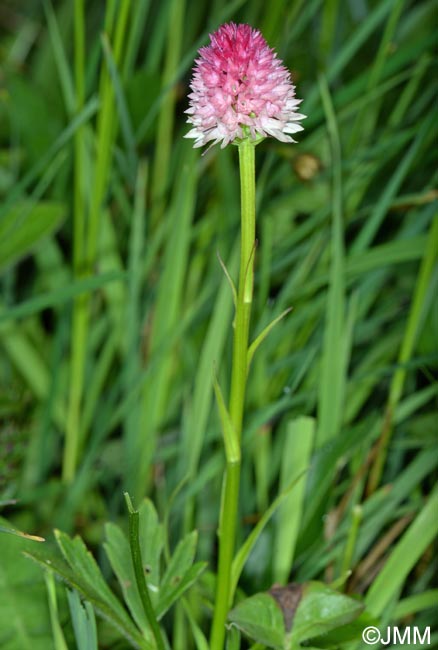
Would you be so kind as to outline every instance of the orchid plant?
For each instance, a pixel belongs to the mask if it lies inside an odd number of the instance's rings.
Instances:
[[[219,548],[216,595],[210,639],[210,650],[223,650],[225,641],[227,620],[234,601],[237,582],[233,573],[236,532],[238,521],[242,431],[244,420],[246,384],[252,358],[257,348],[272,328],[289,310],[283,313],[250,344],[249,339],[254,284],[253,279],[256,244],[256,207],[255,146],[268,136],[283,142],[294,143],[292,135],[304,129],[300,123],[306,116],[297,111],[302,100],[298,99],[289,72],[258,30],[246,24],[231,23],[222,26],[210,36],[210,44],[200,49],[191,82],[190,106],[187,110],[188,121],[193,127],[185,137],[195,139],[194,147],[220,144],[222,149],[229,144],[237,144],[239,155],[241,197],[241,234],[239,279],[237,290],[228,271],[224,268],[233,293],[235,308],[230,394],[227,408],[218,380],[213,379],[221,419],[226,459],[218,530]],[[297,647],[302,639],[292,631],[292,622],[304,592],[299,587],[292,604],[285,597],[286,591],[275,591],[263,602],[251,603],[249,609],[249,631],[247,605],[232,611],[231,622],[263,643],[282,648]],[[321,629],[324,633],[331,627],[349,622],[358,616],[362,609],[358,603],[352,606],[345,597],[326,591],[325,599],[329,614]],[[278,617],[277,624],[266,633],[257,628],[256,618],[272,618],[272,608]],[[340,618],[334,623],[333,601],[341,601]],[[304,602],[309,607],[309,598]]]
[[[302,476],[298,477],[273,504],[238,551],[240,473],[243,456],[242,441],[245,424],[245,401],[247,382],[254,354],[277,322],[289,313],[287,309],[263,329],[257,337],[251,337],[251,316],[254,288],[254,270],[256,255],[256,146],[266,138],[273,138],[283,143],[295,143],[293,136],[303,130],[302,121],[306,116],[298,111],[302,100],[297,97],[290,73],[259,31],[249,25],[230,22],[219,27],[210,37],[210,44],[200,49],[190,84],[189,107],[186,111],[191,129],[184,137],[194,140],[193,148],[226,147],[231,144],[237,146],[240,176],[241,215],[239,272],[236,285],[224,263],[220,260],[233,296],[235,310],[232,337],[232,359],[229,397],[225,397],[214,369],[212,379],[222,429],[225,457],[218,528],[218,560],[212,602],[212,614],[208,637],[188,611],[187,618],[192,622],[193,638],[198,650],[239,650],[242,635],[250,639],[253,650],[272,648],[298,650],[303,643],[316,648],[334,648],[347,641],[355,641],[363,627],[374,620],[365,612],[363,603],[340,592],[346,575],[330,586],[317,581],[274,585],[266,592],[254,594],[247,598],[237,591],[240,574],[262,528]],[[136,510],[129,495],[125,493],[129,517],[129,538],[116,524],[107,524],[105,550],[110,565],[117,577],[126,607],[122,605],[105,580],[97,564],[80,538],[71,539],[66,533],[56,532],[56,539],[62,558],[55,558],[33,551],[27,553],[46,570],[49,593],[54,594],[53,573],[63,579],[70,588],[69,604],[78,644],[81,648],[97,648],[94,610],[117,628],[132,647],[148,650],[170,650],[162,619],[175,604],[186,607],[186,591],[204,574],[206,562],[194,562],[198,532],[193,531],[181,538],[172,555],[167,547],[164,528],[151,501],[146,498]],[[59,648],[63,648],[62,633],[58,630]],[[167,555],[167,568],[163,570],[162,555]],[[83,608],[77,594],[87,603]]]
[[[288,71],[270,48],[259,31],[248,25],[231,23],[221,26],[210,38],[210,45],[200,50],[192,79],[188,122],[194,126],[185,137],[195,139],[194,147],[219,144],[223,148],[231,143],[238,145],[241,189],[241,241],[239,278],[237,291],[231,281],[235,305],[231,385],[228,409],[225,404],[219,384],[215,382],[216,395],[220,411],[225,445],[226,459],[219,527],[219,556],[216,599],[211,636],[211,650],[220,650],[224,645],[226,617],[235,596],[232,581],[232,563],[234,555],[238,507],[241,454],[241,443],[246,387],[250,358],[254,351],[249,345],[250,320],[253,297],[253,273],[256,243],[255,186],[255,146],[268,135],[284,142],[293,142],[291,135],[303,129],[299,123],[305,116],[296,111],[301,101],[295,97],[295,89]]]

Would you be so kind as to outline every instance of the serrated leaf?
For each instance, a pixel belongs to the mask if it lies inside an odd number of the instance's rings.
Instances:
[[[170,608],[181,596],[185,592],[194,584],[205,570],[208,565],[208,562],[198,562],[193,565],[182,577],[173,591],[168,592],[163,598],[160,593],[160,598],[156,608],[157,619],[160,620]]]
[[[197,543],[197,531],[190,533],[178,544],[162,580],[157,575],[162,547],[162,528],[158,521],[158,517],[153,504],[146,499],[142,507],[143,527],[143,537],[142,548],[145,556],[142,561],[147,569],[147,581],[157,618],[160,619],[172,605],[198,578],[206,567],[206,563],[201,562],[193,565]],[[118,579],[126,602],[135,621],[148,639],[152,639],[150,629],[138,591],[131,559],[131,554],[128,541],[121,529],[113,524],[107,524],[105,528],[107,541],[104,546],[112,567]],[[148,581],[155,578],[155,584]],[[160,589],[155,586],[161,582]]]
[[[131,554],[129,543],[122,530],[116,525],[108,522],[105,527],[106,541],[104,544],[104,548],[112,568],[119,582],[124,598],[134,620],[142,631],[146,638],[152,639],[150,628],[139,594],[132,563]]]
[[[122,616],[127,616],[118,599],[109,588],[94,558],[85,545],[82,539],[78,536],[73,539],[63,532],[56,530],[55,535],[58,545],[65,559],[74,573],[80,577],[99,597],[99,598]]]
[[[285,640],[286,634],[282,612],[280,608],[272,596],[265,593],[261,593],[244,600],[228,613],[228,621],[251,639],[270,648],[277,648],[283,650],[285,646]]]
[[[34,204],[30,201],[21,201],[10,208],[1,221],[0,230],[0,269],[18,261],[29,253],[44,237],[53,232],[61,225],[66,213],[65,205],[57,202],[42,202]]]
[[[26,552],[25,555],[36,562],[45,569],[51,570],[72,589],[77,590],[81,597],[91,603],[98,614],[116,628],[124,638],[126,638],[136,648],[143,650],[154,650],[154,646],[142,637],[140,633],[127,615],[117,598],[114,596],[117,606],[115,609],[103,599],[100,596],[94,589],[61,558],[51,555],[35,552]]]
[[[156,609],[157,618],[160,619],[170,607],[196,580],[206,567],[206,563],[201,562],[193,565],[197,544],[198,536],[197,531],[192,531],[181,540],[177,546],[165,573],[162,582],[159,593],[159,597]]]
[[[162,580],[160,592],[163,595],[172,590],[174,585],[190,567],[193,563],[197,547],[198,535],[197,531],[192,531],[185,536],[177,545]]]
[[[117,617],[119,621],[124,621],[125,627],[134,627],[126,614],[126,612],[117,598],[109,588],[103,577],[97,564],[92,555],[87,549],[82,540],[78,536],[74,539],[69,538],[66,534],[59,531],[55,531],[57,541],[62,553],[73,571],[86,585],[91,590],[90,594],[95,594],[99,600],[105,603]],[[84,595],[92,602],[94,601],[85,594]]]

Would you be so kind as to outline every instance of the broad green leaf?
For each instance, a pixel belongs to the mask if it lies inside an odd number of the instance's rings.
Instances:
[[[311,639],[310,644],[318,648],[336,648],[342,644],[351,642],[352,641],[360,641],[363,630],[369,626],[377,626],[378,628],[379,621],[373,617],[367,612],[362,612],[355,620],[339,627],[337,627],[321,636]]]
[[[61,225],[66,213],[65,204],[53,202],[40,202],[35,204],[30,201],[21,201],[11,207],[3,219],[0,226],[0,270],[5,267],[18,261],[25,256],[46,236],[52,233]]]
[[[5,650],[50,650],[54,649],[52,638],[46,590],[42,572],[22,555],[22,551],[28,551],[41,546],[20,536],[0,535],[0,647]],[[0,519],[3,524],[8,524],[4,519]]]
[[[266,593],[260,593],[242,601],[229,613],[228,618],[229,622],[250,638],[270,648],[277,648],[283,650],[285,647],[285,628],[283,616],[280,608],[274,598],[270,595]]]
[[[355,620],[360,615],[364,608],[363,604],[334,590],[323,583],[311,581],[303,585],[303,594],[294,616],[291,632],[292,648],[298,647],[302,642],[327,633],[335,628],[340,627]]]

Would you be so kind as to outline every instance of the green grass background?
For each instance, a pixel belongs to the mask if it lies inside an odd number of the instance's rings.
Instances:
[[[101,560],[106,577],[112,578],[99,550],[105,520],[127,525],[122,491],[129,490],[137,502],[147,493],[167,520],[170,547],[192,527],[199,530],[198,556],[215,569],[215,540],[224,454],[213,394],[213,368],[227,394],[233,307],[231,291],[218,260],[219,254],[234,278],[237,272],[239,197],[236,148],[213,148],[203,156],[184,139],[189,73],[198,49],[224,21],[247,22],[260,29],[291,71],[306,118],[298,144],[285,145],[269,139],[257,147],[257,249],[252,339],[288,306],[294,308],[271,332],[254,357],[249,382],[243,441],[240,543],[276,497],[302,470],[307,472],[259,537],[242,574],[241,586],[249,595],[276,582],[337,579],[352,569],[346,590],[363,595],[371,612],[386,621],[433,625],[435,590],[437,436],[438,244],[436,125],[436,4],[430,1],[382,0],[233,1],[135,0],[81,2],[2,0],[0,8],[0,495],[9,525],[51,538],[53,527],[80,534]],[[0,607],[0,618],[8,625],[0,644],[9,649],[30,647],[24,630],[34,615],[25,585],[40,590],[38,570],[1,563],[0,590],[19,614]],[[181,611],[166,622],[175,650],[191,648]],[[191,616],[204,629],[209,615],[204,603],[206,584],[192,595]],[[0,542],[19,566],[18,539],[3,535]]]

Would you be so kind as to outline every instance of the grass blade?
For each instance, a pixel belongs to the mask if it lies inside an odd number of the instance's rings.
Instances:
[[[438,508],[438,490],[434,490],[427,502],[391,553],[390,557],[367,593],[365,601],[369,611],[376,616],[380,616],[402,587],[407,576],[438,533],[438,519],[436,515]]]
[[[331,259],[327,304],[326,323],[324,338],[318,406],[317,446],[321,446],[337,434],[341,425],[345,385],[345,352],[343,344],[345,304],[345,269],[343,233],[341,150],[338,129],[329,90],[326,81],[321,77],[320,82],[321,95],[325,109],[330,140],[333,175]]]
[[[287,584],[293,562],[295,548],[299,533],[305,490],[305,481],[300,481],[295,488],[284,500],[277,513],[275,542],[273,556],[273,577],[275,582]],[[290,482],[293,477],[302,475],[303,471],[308,467],[313,447],[316,421],[309,417],[302,417],[288,422],[280,478],[280,490],[283,491]]]

